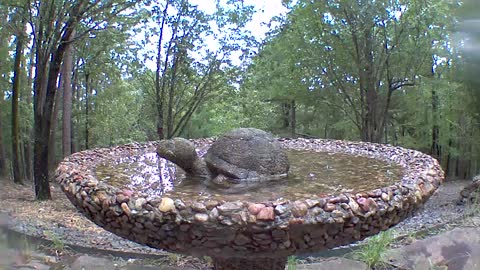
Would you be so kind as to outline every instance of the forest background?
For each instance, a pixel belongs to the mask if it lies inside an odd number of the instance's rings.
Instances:
[[[480,170],[480,34],[477,1],[431,0],[368,0],[282,1],[286,13],[275,16],[265,25],[269,30],[261,39],[246,26],[254,15],[263,12],[247,1],[223,0],[212,1],[214,8],[209,12],[188,0],[50,0],[46,1],[4,0],[0,2],[0,179],[17,183],[34,182],[36,199],[50,199],[49,183],[56,165],[63,157],[85,149],[181,136],[188,138],[211,137],[237,127],[254,127],[268,130],[279,136],[357,140],[396,145],[419,150],[437,158],[450,178],[469,178]]]

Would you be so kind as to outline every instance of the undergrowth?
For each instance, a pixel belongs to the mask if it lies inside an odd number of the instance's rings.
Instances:
[[[390,246],[395,240],[392,231],[385,231],[371,237],[367,240],[366,244],[361,247],[357,250],[353,251],[350,255],[353,259],[357,260],[362,261],[367,264],[369,268],[378,267],[384,265],[384,257]]]
[[[290,256],[289,258],[288,256],[287,265],[287,270],[296,270],[297,268],[297,258],[294,256]]]

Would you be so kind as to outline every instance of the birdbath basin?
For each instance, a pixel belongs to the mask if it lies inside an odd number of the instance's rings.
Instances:
[[[319,139],[278,139],[285,148],[312,154],[345,155],[350,156],[352,160],[366,158],[386,164],[401,173],[390,175],[390,182],[386,182],[374,175],[347,187],[330,190],[317,189],[317,180],[308,178],[313,172],[304,177],[308,188],[297,190],[288,186],[275,190],[272,183],[262,187],[259,192],[247,189],[236,193],[219,190],[210,190],[206,187],[185,184],[176,186],[159,180],[138,185],[120,182],[114,177],[106,177],[100,173],[102,168],[121,168],[123,179],[140,178],[131,176],[122,164],[150,156],[155,152],[156,142],[140,144],[136,143],[109,148],[95,149],[76,153],[64,159],[57,168],[56,178],[69,199],[84,215],[98,225],[115,234],[141,244],[177,253],[213,257],[214,269],[284,269],[288,256],[296,254],[309,253],[352,243],[390,228],[409,216],[429,198],[443,181],[444,174],[437,160],[420,152],[399,147],[369,143],[325,140]],[[158,159],[154,162],[161,175],[175,168],[166,166],[165,160]],[[200,151],[212,143],[210,139],[194,140]],[[338,179],[327,179],[323,186],[335,186]],[[364,188],[361,183],[373,183],[371,187]],[[268,193],[269,185],[276,191]],[[147,169],[143,175],[151,174]],[[327,166],[320,170],[329,170]]]

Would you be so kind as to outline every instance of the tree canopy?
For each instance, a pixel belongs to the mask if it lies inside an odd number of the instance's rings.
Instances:
[[[49,180],[58,161],[71,153],[91,148],[109,146],[135,141],[156,140],[178,136],[192,138],[215,136],[235,127],[258,127],[285,137],[314,137],[387,143],[417,149],[438,158],[450,176],[464,178],[479,172],[480,101],[478,75],[478,22],[473,1],[363,0],[281,1],[288,12],[271,18],[265,38],[259,39],[249,26],[253,18],[262,12],[257,6],[234,0],[214,2],[211,10],[187,0],[109,1],[42,1],[10,0],[0,2],[0,178],[10,174],[19,183],[34,179],[37,199],[49,199]]]

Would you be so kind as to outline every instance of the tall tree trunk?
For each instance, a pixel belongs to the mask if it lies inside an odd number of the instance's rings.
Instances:
[[[433,88],[431,92],[432,100],[432,132],[431,151],[431,155],[440,161],[441,161],[441,155],[439,141],[439,135],[438,114],[438,97],[435,90]]]
[[[441,155],[439,141],[439,137],[438,110],[439,100],[435,88],[435,83],[432,87],[431,92],[432,115],[432,134],[431,149],[430,151],[432,156],[435,157],[441,164]],[[435,71],[434,67],[436,61],[435,56],[432,55],[431,75],[431,79],[434,80],[435,78]],[[440,79],[440,74],[438,74],[438,78]]]
[[[72,81],[71,81],[73,69],[73,46],[69,46],[65,53],[65,57],[62,70],[62,79],[63,101],[62,134],[62,156],[65,157],[72,153],[72,130],[71,126],[72,120]],[[75,31],[73,31],[71,40],[75,35]]]
[[[295,138],[296,136],[296,105],[295,100],[292,100],[291,103],[291,134],[292,138]]]
[[[11,33],[7,33],[9,32],[3,26],[0,30],[0,48],[4,53],[0,57],[0,79],[4,76],[7,77],[5,73],[11,72],[4,61],[8,59],[8,50],[3,50],[6,49],[8,45],[8,41]],[[4,117],[1,109],[0,110],[0,177],[5,177],[8,173],[6,155],[4,141],[4,135],[5,128],[3,124]],[[0,9],[0,26],[8,25],[8,11],[5,9]],[[4,107],[5,103],[4,98],[4,89],[0,89],[0,108]]]
[[[66,24],[65,31],[61,41],[57,47],[47,51],[47,54],[43,51],[41,43],[45,46],[43,39],[44,25],[40,21],[39,30],[40,34],[37,33],[36,67],[36,71],[34,87],[35,91],[34,112],[34,136],[35,140],[34,147],[34,166],[35,192],[37,200],[46,200],[51,199],[51,192],[50,192],[48,163],[49,159],[49,151],[48,147],[49,143],[51,127],[51,120],[55,96],[57,89],[57,81],[65,50],[71,44],[62,39],[68,40],[70,35],[73,30],[73,25]]]
[[[181,52],[178,53],[174,55],[173,65],[170,77],[171,77],[168,93],[168,97],[167,118],[167,138],[169,139],[173,137],[174,130],[173,125],[174,127],[174,115],[173,113],[174,101],[176,85],[177,78],[178,68],[181,63],[183,57]]]
[[[159,139],[161,140],[165,138],[164,131],[164,117],[163,113],[164,109],[164,90],[163,92],[164,87],[161,87],[161,81],[165,78],[161,78],[162,74],[162,65],[161,60],[162,58],[161,53],[164,29],[165,24],[167,20],[169,1],[166,1],[165,7],[163,13],[160,30],[157,51],[156,67],[155,82],[156,104],[157,112],[157,134]],[[165,61],[165,65],[167,65],[168,57],[168,49],[167,52],[167,56]]]
[[[282,114],[282,128],[286,130],[290,127],[291,115],[290,117],[291,109],[291,104],[290,104],[286,101],[281,103]]]
[[[50,173],[53,173],[55,170],[57,155],[57,145],[56,143],[58,120],[59,111],[61,106],[60,102],[61,98],[61,94],[58,90],[55,94],[51,124],[50,136],[49,141],[49,148],[48,146],[49,152],[49,158],[48,162],[49,170]],[[59,81],[61,81],[61,75]]]
[[[2,178],[6,176],[8,171],[7,168],[6,156],[5,152],[3,136],[3,131],[4,129],[2,125],[3,118],[2,116],[2,112],[0,109],[0,177],[2,177]],[[0,105],[3,105],[4,101],[4,94],[3,90],[0,90]]]
[[[80,59],[79,56],[75,62],[75,67],[73,71],[73,75],[72,92],[73,102],[72,106],[76,108],[78,112],[82,111],[81,110],[82,104],[80,96],[82,92],[76,87],[78,86],[79,74]],[[79,152],[81,144],[79,140],[79,136],[76,130],[80,130],[79,126],[80,120],[80,113],[77,113],[72,119],[71,132],[71,149],[72,153]]]
[[[13,175],[14,183],[20,184],[24,184],[24,179],[22,163],[20,162],[21,158],[20,151],[20,139],[19,116],[19,102],[21,73],[21,64],[23,55],[24,39],[24,25],[22,21],[22,25],[17,29],[15,57],[13,70],[12,107],[12,151],[13,171]]]
[[[24,147],[25,169],[25,177],[30,180],[33,180],[33,163],[32,156],[33,152],[32,147],[32,126],[26,124],[25,128],[25,132],[27,135],[25,141]],[[32,94],[34,75],[35,55],[34,51],[35,47],[35,39],[33,39],[33,43],[31,48],[30,55],[28,72],[27,85],[25,88],[25,99],[28,105],[33,104],[33,99]],[[29,118],[32,118],[33,112],[29,109],[27,114]],[[31,108],[29,105],[28,108]]]
[[[90,91],[89,73],[85,73],[85,97],[86,95],[85,102],[85,118],[86,116],[85,123],[85,130],[84,128],[85,136],[85,149],[89,149],[89,123],[90,99],[90,95],[91,89]]]

